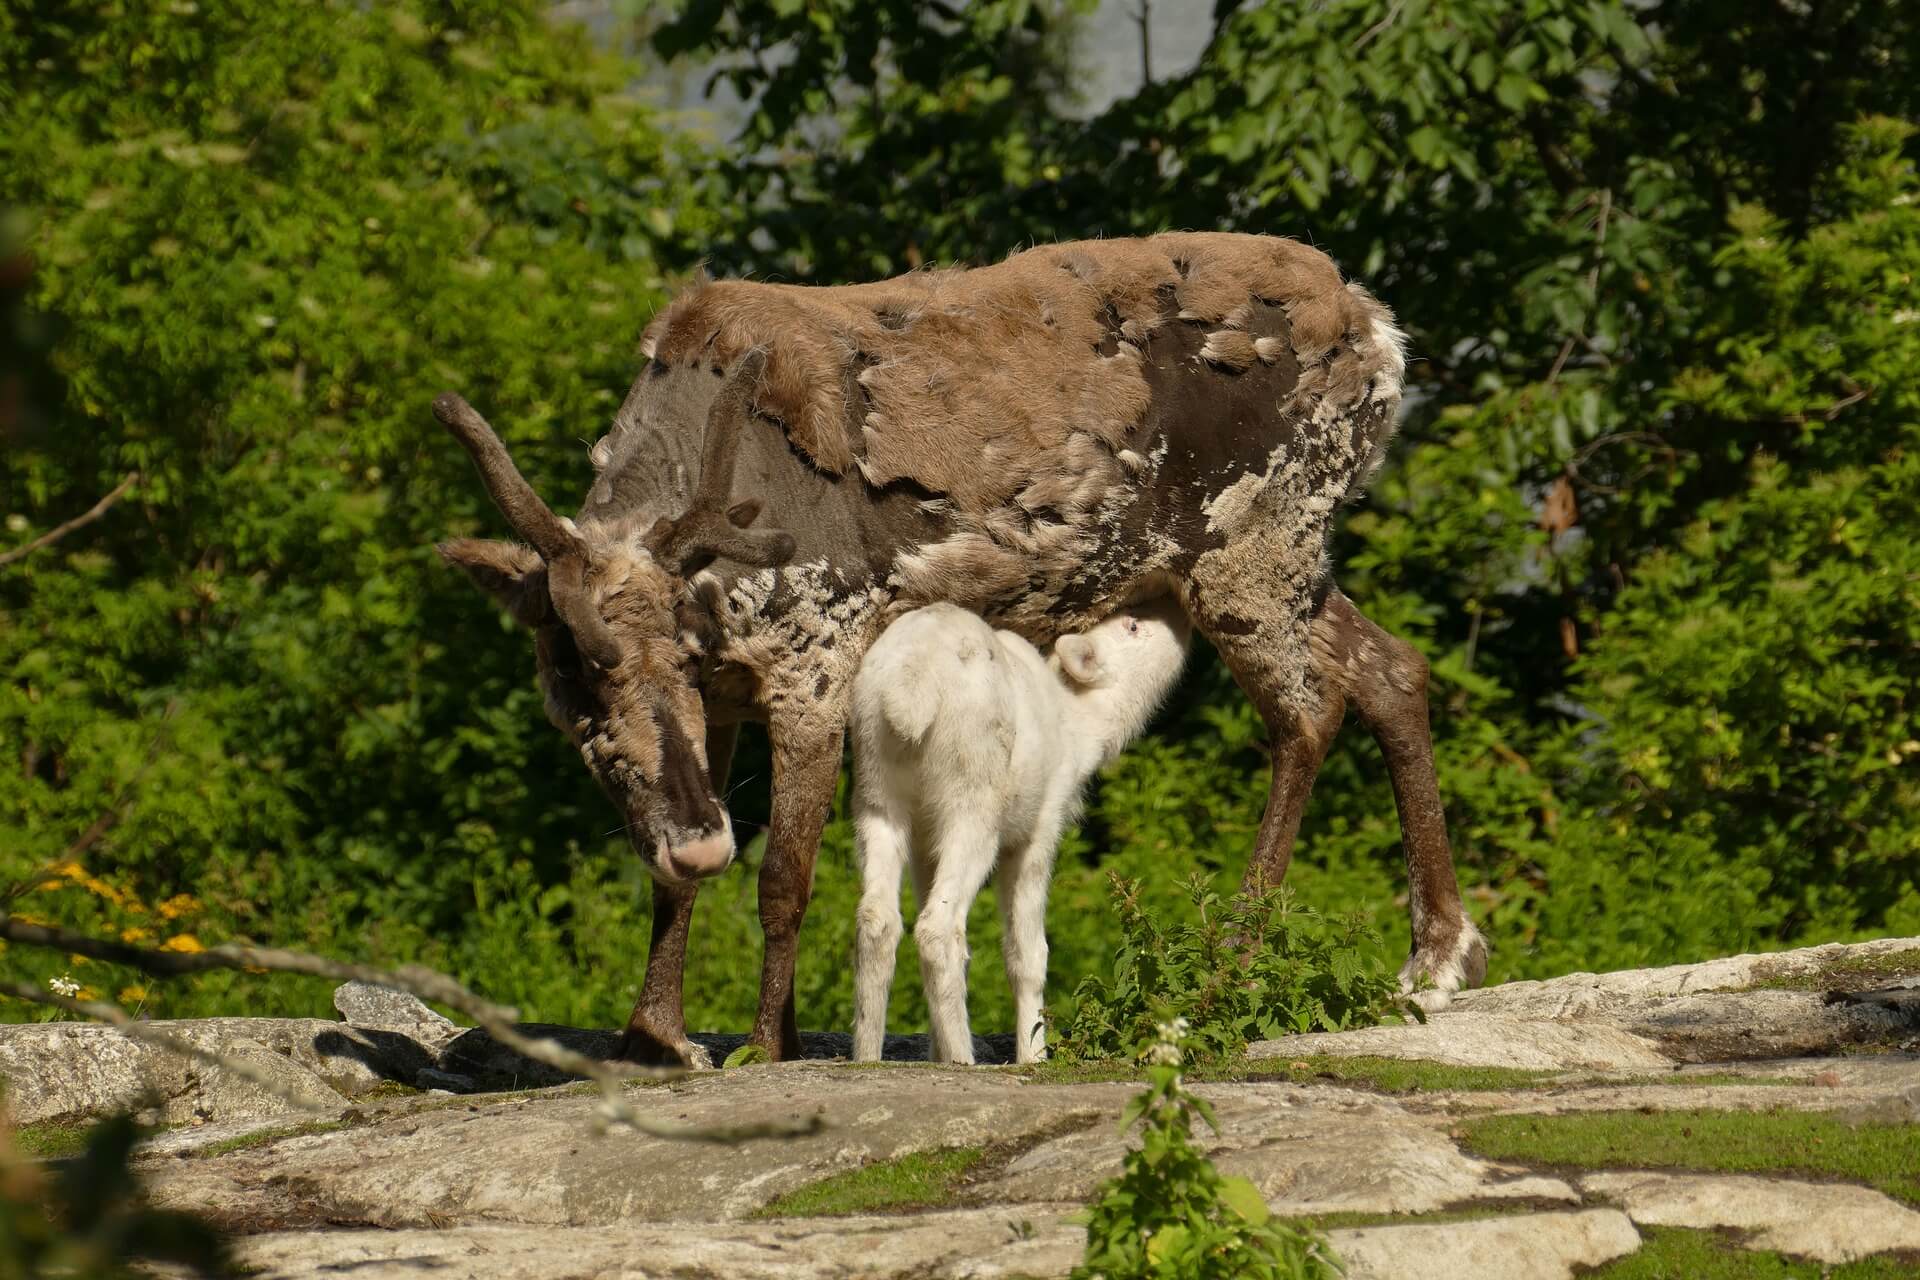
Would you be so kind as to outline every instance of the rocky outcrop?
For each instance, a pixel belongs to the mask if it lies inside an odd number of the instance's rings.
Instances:
[[[395,993],[347,986],[335,1000],[346,1021],[224,1019],[170,1024],[175,1031],[272,1072],[276,1084],[322,1109],[311,1114],[216,1067],[182,1062],[108,1028],[66,1023],[0,1028],[0,1064],[18,1120],[70,1118],[137,1104],[176,1127],[147,1141],[141,1164],[155,1202],[207,1214],[240,1235],[242,1261],[265,1277],[407,1277],[429,1270],[474,1277],[568,1276],[739,1277],[1030,1277],[1063,1275],[1079,1257],[1081,1234],[1071,1217],[1118,1167],[1131,1141],[1119,1121],[1137,1083],[1054,1083],[1028,1072],[896,1064],[867,1068],[823,1059],[846,1049],[844,1036],[807,1037],[815,1061],[698,1072],[673,1082],[629,1082],[626,1099],[641,1111],[695,1126],[821,1119],[810,1135],[726,1145],[657,1139],[607,1124],[593,1087],[546,1087],[557,1075]],[[1620,974],[1584,975],[1472,992],[1426,1022],[1255,1045],[1248,1079],[1197,1085],[1219,1117],[1218,1134],[1201,1134],[1222,1170],[1247,1176],[1282,1216],[1342,1214],[1330,1236],[1354,1277],[1569,1277],[1640,1248],[1640,1226],[1675,1225],[1727,1231],[1748,1245],[1828,1262],[1920,1249],[1920,1212],[1864,1185],[1663,1170],[1536,1168],[1473,1154],[1460,1135],[1475,1116],[1604,1110],[1838,1110],[1883,1124],[1920,1120],[1920,1059],[1905,970],[1920,970],[1920,939]],[[984,1153],[937,1208],[902,1217],[764,1219],[778,1198],[826,1177],[921,1152],[964,1146]],[[1312,1073],[1322,1055],[1530,1069],[1502,1087],[1390,1093]],[[589,1053],[611,1047],[606,1033],[531,1027]],[[464,1091],[517,1086],[521,1092],[405,1093],[392,1085]],[[924,1041],[900,1036],[889,1052],[917,1057]],[[719,1061],[738,1037],[701,1037]]]

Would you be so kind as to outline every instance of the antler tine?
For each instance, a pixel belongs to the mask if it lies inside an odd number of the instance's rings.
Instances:
[[[785,562],[794,554],[794,540],[786,533],[744,530],[758,511],[757,502],[730,504],[730,495],[747,406],[764,370],[767,357],[756,347],[741,358],[711,407],[702,446],[701,470],[688,509],[677,519],[659,521],[653,535],[656,555],[685,574],[719,556],[762,568]]]
[[[488,492],[510,526],[550,563],[579,550],[578,538],[557,517],[522,476],[499,437],[481,415],[459,395],[447,391],[434,400],[433,413],[472,457]]]

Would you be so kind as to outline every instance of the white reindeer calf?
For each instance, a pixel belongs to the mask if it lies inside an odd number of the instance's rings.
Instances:
[[[990,872],[1000,869],[996,895],[1004,927],[1004,958],[1016,1009],[1016,1060],[1025,1064],[1045,1055],[1041,1008],[1047,958],[1044,908],[1059,834],[1077,815],[1084,783],[1138,733],[1181,673],[1191,632],[1185,613],[1170,599],[1115,615],[1082,634],[1065,635],[1045,657],[1030,643],[948,603],[920,608],[892,624],[868,652],[854,682],[855,816],[863,884],[857,932],[854,1059],[869,1062],[880,1057],[886,1006],[901,932],[900,885],[902,866],[911,866],[919,909],[915,932],[931,1020],[931,1059],[963,1064],[974,1061],[966,1007],[967,912]]]

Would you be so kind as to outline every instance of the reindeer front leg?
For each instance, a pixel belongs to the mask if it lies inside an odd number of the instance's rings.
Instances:
[[[759,911],[765,945],[759,1006],[750,1040],[777,1061],[798,1058],[801,1052],[796,1017],[794,986],[798,935],[811,895],[814,869],[824,826],[832,805],[840,766],[845,728],[844,710],[814,704],[798,715],[783,717],[776,711],[769,724],[773,765],[772,811],[765,856],[759,874]]]
[[[698,885],[673,885],[654,879],[651,938],[642,990],[612,1056],[616,1059],[651,1065],[679,1065],[701,1070],[713,1066],[709,1054],[686,1036],[683,994],[685,955]],[[708,727],[706,742],[707,767],[717,793],[724,794],[738,732],[737,724]]]

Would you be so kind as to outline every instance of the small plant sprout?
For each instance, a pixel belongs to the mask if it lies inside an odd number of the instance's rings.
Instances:
[[[1084,1259],[1072,1274],[1074,1280],[1327,1280],[1342,1273],[1324,1237],[1274,1220],[1260,1190],[1246,1178],[1222,1175],[1191,1136],[1194,1115],[1219,1132],[1211,1106],[1186,1089],[1181,1072],[1188,1026],[1182,1017],[1158,1022],[1153,1038],[1138,1053],[1149,1074],[1148,1087],[1123,1111],[1122,1126],[1140,1125],[1140,1145],[1126,1154],[1120,1175],[1104,1185],[1085,1217],[1087,1244]]]

